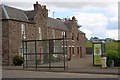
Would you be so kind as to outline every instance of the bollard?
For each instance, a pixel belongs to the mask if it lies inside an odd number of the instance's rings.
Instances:
[[[102,62],[102,68],[106,68],[107,67],[106,62],[106,57],[103,57],[101,58]]]

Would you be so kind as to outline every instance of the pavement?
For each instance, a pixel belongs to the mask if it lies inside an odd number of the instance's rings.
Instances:
[[[65,69],[65,70],[62,68],[50,68],[52,69],[44,68],[36,68],[38,69],[32,68],[25,68],[24,70],[22,66],[3,66],[2,69],[9,70],[23,70],[32,71],[36,71],[51,72],[59,72],[74,73],[83,73],[98,74],[107,74],[120,75],[120,71],[118,67],[108,67],[104,69],[105,68],[101,68],[101,66],[93,66],[93,64],[92,60],[93,62],[92,55],[86,55],[86,57],[82,58],[77,59],[79,58],[77,58],[70,61],[68,61],[68,67],[69,65],[68,69]]]

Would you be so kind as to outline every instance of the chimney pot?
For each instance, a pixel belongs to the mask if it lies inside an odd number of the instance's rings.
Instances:
[[[73,15],[72,20],[76,20],[75,15],[74,17]]]
[[[38,1],[36,1],[36,4],[38,4]]]
[[[46,9],[46,5],[44,5],[44,9]]]

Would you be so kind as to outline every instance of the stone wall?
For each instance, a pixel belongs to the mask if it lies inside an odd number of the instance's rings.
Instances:
[[[26,33],[26,39],[29,40],[27,39],[31,40],[32,38],[32,40],[37,38],[36,35],[35,31],[36,33],[35,25],[33,24],[22,22],[10,20],[6,20],[8,21],[3,21],[3,26],[2,24],[3,30],[2,29],[3,33],[3,37],[2,38],[3,42],[2,40],[3,46],[2,44],[3,52],[3,63],[7,64],[5,65],[9,65],[13,64],[13,58],[15,55],[20,53],[20,49],[22,48],[22,36],[21,25],[24,24]]]
[[[86,52],[85,47],[85,34],[79,32],[78,26],[76,21],[74,18],[71,20],[69,20],[69,25],[71,28],[71,30],[67,31],[67,38],[70,38],[71,38],[71,39],[69,39],[68,44],[68,54],[69,58],[80,58],[85,57]],[[79,36],[77,40],[77,34]],[[73,40],[72,40],[72,36],[73,36]],[[73,48],[74,46],[74,50],[73,52]],[[79,51],[78,49],[79,47]]]
[[[9,65],[9,31],[8,26],[9,28],[8,21],[2,21],[2,62],[3,64],[6,63],[4,64]]]

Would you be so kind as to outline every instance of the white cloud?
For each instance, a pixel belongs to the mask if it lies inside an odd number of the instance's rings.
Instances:
[[[118,2],[120,0],[56,0],[58,1],[54,0],[38,0],[36,1],[44,2]],[[12,2],[22,2],[26,1],[31,2],[29,1],[34,1],[36,0],[3,0],[1,1]]]
[[[104,5],[100,4],[102,3],[99,3],[91,5],[88,4],[82,7],[81,10],[85,11],[89,11],[85,13],[75,12],[75,15],[78,15],[75,17],[79,17],[77,18],[80,25],[81,23],[83,26],[81,29],[87,34],[89,33],[86,31],[90,30],[93,34],[90,35],[92,36],[96,36],[96,35],[100,37],[102,36],[104,39],[104,37],[108,37],[108,32],[110,32],[107,27],[110,27],[115,30],[119,27],[117,26],[118,18],[118,3],[104,3]],[[96,12],[92,12],[92,10],[97,11],[97,14]],[[101,10],[104,11],[100,13],[99,11]],[[83,29],[85,28],[88,30]],[[106,25],[110,24],[109,25],[109,26]],[[113,27],[115,28],[112,28]],[[105,35],[102,35],[103,34]]]
[[[84,32],[85,33],[87,38],[90,39],[92,34],[92,31],[86,28],[82,28],[82,32],[83,30]],[[81,30],[81,29],[80,28],[80,30]]]
[[[92,37],[96,36],[100,38],[108,38],[106,37],[111,38],[118,39],[118,30],[117,29],[111,30],[107,29],[107,25],[109,24],[109,21],[114,22],[115,22],[119,19],[115,17],[111,17],[110,19],[105,16],[104,14],[98,13],[80,13],[82,12],[78,13],[79,12],[75,13],[77,15],[75,15],[80,25],[81,24],[82,25],[81,30],[85,32],[88,39],[90,39],[90,37]]]
[[[112,23],[117,24],[118,20],[118,8],[117,4],[118,5],[117,3],[112,3],[114,4],[107,5],[103,7],[97,6],[95,8],[95,5],[87,5],[80,9],[88,11],[86,10],[92,10],[90,11],[94,10],[98,10],[98,11],[97,13],[93,12],[94,13],[90,12],[91,13],[87,12],[85,13],[79,12],[75,12],[75,16],[76,16],[79,23],[80,24],[81,24],[84,26],[80,29],[83,30],[85,32],[87,37],[90,38],[92,36],[98,36],[100,39],[100,37],[103,38],[110,37],[115,39],[119,39],[118,38],[117,32],[117,25],[115,25],[112,27],[116,27],[116,28],[113,29],[115,30],[111,30],[107,29],[107,27],[108,23],[110,26],[108,26],[109,27],[112,25],[109,24]],[[105,11],[106,11],[107,14],[104,13],[106,12],[99,13],[99,12],[98,8],[99,9],[101,8]]]
[[[114,38],[114,39],[118,40],[118,30],[108,30],[107,32],[107,36],[110,38]]]
[[[108,5],[110,6],[106,7],[106,11],[110,14],[108,15],[111,15],[111,17],[118,17],[118,3],[114,3],[116,4]]]
[[[108,21],[106,17],[102,14],[98,13],[83,13],[79,12],[81,13],[75,14],[75,15],[79,23],[83,25],[90,26],[87,28],[91,29],[91,27],[96,26],[96,27],[99,26],[104,26],[108,25]]]
[[[88,5],[84,6],[80,9],[83,10],[98,10],[99,8],[99,7],[91,5]]]
[[[106,26],[108,25],[108,21],[107,16],[106,18],[103,14],[97,13],[80,13],[82,12],[75,14],[75,16],[79,23],[80,24],[82,25],[81,30],[85,32],[87,37],[89,38],[93,36],[96,36],[101,38],[105,38],[106,36]]]
[[[62,12],[69,11],[69,9],[56,7],[57,6],[49,6],[48,4],[47,9],[51,11]]]
[[[111,17],[110,20],[112,22],[118,22],[118,17]]]

